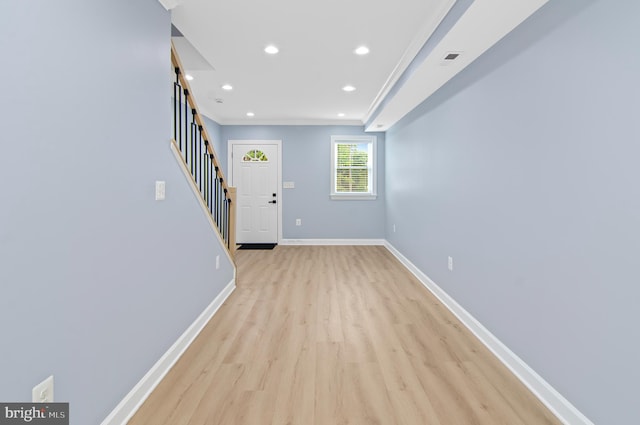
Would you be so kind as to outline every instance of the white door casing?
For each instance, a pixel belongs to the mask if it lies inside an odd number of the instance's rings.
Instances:
[[[280,178],[280,141],[235,141],[229,140],[229,157],[231,185],[237,187],[236,230],[236,237],[237,243],[277,243],[281,237],[280,225],[281,221]]]

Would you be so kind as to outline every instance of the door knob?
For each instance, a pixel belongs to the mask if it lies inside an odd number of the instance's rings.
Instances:
[[[267,202],[271,204],[276,204],[276,200],[274,200],[272,201]]]
[[[278,195],[275,193],[273,193],[272,196],[275,197]]]

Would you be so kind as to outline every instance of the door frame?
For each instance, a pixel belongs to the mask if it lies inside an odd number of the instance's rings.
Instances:
[[[282,192],[282,140],[276,140],[255,139],[247,140],[236,140],[228,139],[227,144],[227,168],[229,172],[228,176],[230,186],[235,186],[233,179],[233,147],[236,145],[276,145],[277,149],[277,159],[278,163],[277,170],[277,205],[277,243],[281,244],[283,239],[282,216],[283,207]]]

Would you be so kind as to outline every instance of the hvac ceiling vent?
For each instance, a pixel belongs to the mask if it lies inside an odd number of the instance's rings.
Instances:
[[[448,65],[454,62],[459,59],[463,52],[458,52],[450,51],[445,54],[440,64],[444,66]]]

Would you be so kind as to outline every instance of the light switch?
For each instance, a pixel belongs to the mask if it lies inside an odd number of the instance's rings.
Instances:
[[[155,199],[158,200],[164,200],[165,198],[165,181],[156,181],[155,184]]]
[[[291,182],[283,182],[283,188],[287,189],[291,189],[295,188],[295,183],[290,181]]]

